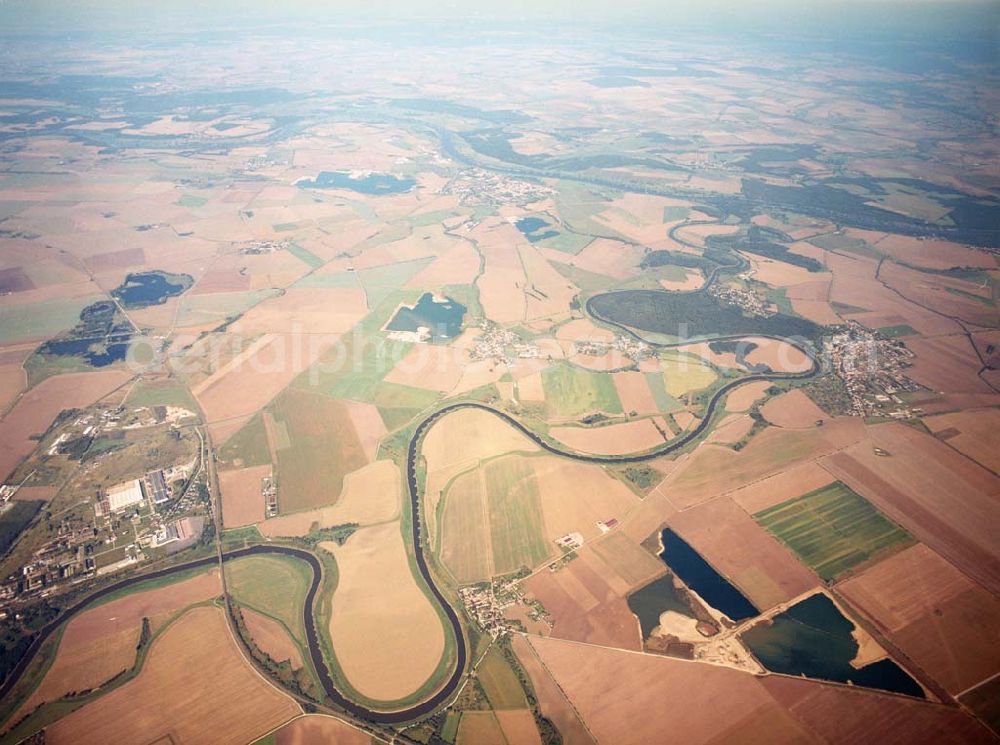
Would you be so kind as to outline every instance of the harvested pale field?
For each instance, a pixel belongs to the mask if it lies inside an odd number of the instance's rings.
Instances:
[[[494,572],[504,575],[526,567],[532,569],[554,557],[555,546],[546,542],[542,517],[541,496],[533,460],[518,454],[489,461],[481,468],[487,506]]]
[[[747,252],[740,252],[743,257],[748,260],[752,267],[752,275],[754,279],[773,287],[792,287],[823,280],[830,280],[831,274],[823,272],[811,272],[807,269],[778,260],[764,257]]]
[[[496,711],[495,714],[508,744],[525,745],[541,745],[541,738],[532,713],[529,709],[517,709],[513,710]]]
[[[958,317],[973,324],[995,328],[1000,322],[1000,309],[993,299],[992,290],[980,281],[968,281],[946,274],[921,272],[893,262],[884,262],[878,275],[888,287],[896,290],[916,303],[951,317]]]
[[[553,427],[549,434],[558,441],[579,452],[596,454],[617,455],[642,452],[663,444],[668,440],[652,420],[647,418],[628,422],[598,427]]]
[[[411,571],[399,523],[395,522],[360,529],[342,546],[323,542],[322,547],[334,554],[338,569],[338,584],[333,596],[329,631],[339,666],[352,686],[364,696],[381,701],[394,701],[413,694],[430,678],[442,656],[445,646],[444,630],[433,606],[417,584]]]
[[[726,401],[726,411],[733,412],[745,412],[756,402],[762,398],[771,385],[770,381],[755,381],[744,385],[740,386],[728,394]]]
[[[27,383],[27,377],[25,372],[20,363],[14,364],[6,364],[0,365],[0,412],[3,412],[15,399],[18,395],[25,387]]]
[[[816,427],[817,422],[828,420],[828,415],[819,408],[801,389],[794,389],[769,400],[759,410],[766,420],[776,426],[788,429],[807,429]]]
[[[254,644],[261,650],[277,662],[289,661],[293,669],[301,668],[303,664],[302,657],[299,649],[283,626],[275,620],[250,609],[244,608],[242,612],[244,622]]]
[[[830,473],[815,461],[807,461],[771,476],[735,489],[726,494],[749,514],[756,513],[803,494],[808,493],[832,483],[835,479]]]
[[[733,444],[739,442],[752,431],[755,423],[752,417],[740,414],[730,414],[717,423],[714,428],[706,438],[704,442],[722,444]]]
[[[637,274],[644,255],[642,248],[612,239],[596,238],[575,256],[565,254],[558,256],[561,252],[545,252],[545,257],[558,261],[567,261],[571,265],[588,272],[618,279],[625,279]]]
[[[476,244],[485,262],[485,268],[476,281],[480,296],[480,300],[487,318],[501,324],[524,321],[526,308],[525,289],[527,282],[523,267],[516,247],[524,238],[513,226],[499,218],[488,218],[468,234]]]
[[[372,745],[372,736],[334,717],[320,714],[311,714],[300,717],[285,725],[274,733],[275,745],[313,745],[320,742],[332,745]]]
[[[598,342],[609,343],[614,340],[614,333],[607,329],[597,326],[588,319],[576,319],[560,326],[556,329],[555,336],[559,341],[580,342]]]
[[[278,397],[270,408],[274,418],[276,439],[278,495],[279,509],[284,513],[332,505],[341,493],[345,476],[369,462],[355,429],[345,402],[306,390],[291,388]]]
[[[329,345],[331,338],[309,334],[265,334],[241,354],[229,362],[192,390],[204,412],[216,445],[221,445],[225,438],[219,435],[231,435],[235,430],[227,421],[249,416],[264,406],[291,383],[298,374],[312,365]]]
[[[983,365],[968,338],[962,335],[929,338],[910,337],[905,340],[907,348],[915,354],[916,358],[912,366],[906,369],[906,375],[916,382],[934,391],[945,393],[989,393],[994,391],[978,374]]]
[[[731,235],[739,231],[739,226],[733,225],[723,225],[716,223],[711,224],[695,224],[683,226],[676,231],[676,235],[678,239],[703,247],[705,246],[705,237],[712,236]]]
[[[637,371],[613,373],[612,378],[624,411],[628,413],[634,412],[639,415],[659,412],[659,407],[654,397],[644,374]]]
[[[489,520],[489,513],[484,480],[479,469],[460,474],[449,486],[441,523],[440,560],[459,584],[487,581],[493,576],[493,553]]]
[[[579,291],[569,280],[553,268],[533,245],[519,242],[517,249],[526,274],[525,296],[526,302],[526,320],[568,315],[570,303]]]
[[[795,556],[764,530],[731,499],[722,498],[679,513],[669,519],[669,526],[719,572],[739,588],[757,608],[763,611],[803,594],[819,585],[817,577],[798,561]]]
[[[462,375],[456,386],[448,394],[452,396],[457,396],[480,387],[496,382],[508,372],[508,368],[502,363],[496,363],[491,359],[471,361],[463,364],[461,368]]]
[[[108,371],[64,374],[48,378],[21,396],[15,405],[0,422],[0,479],[5,478],[17,465],[20,461],[34,450],[38,443],[30,437],[45,432],[59,413],[66,409],[83,409],[100,400],[132,378],[131,374],[124,371],[110,370]]]
[[[877,624],[890,640],[951,693],[958,694],[1000,671],[1000,601],[923,544],[918,544],[873,566],[860,575],[843,582],[837,589]]]
[[[111,270],[143,266],[146,262],[144,251],[140,246],[91,255],[84,262],[92,273],[99,274]]]
[[[866,427],[868,439],[822,459],[821,464],[836,477],[867,498],[881,511],[913,535],[994,593],[1000,592],[1000,537],[994,527],[1000,523],[1000,479],[930,435],[901,424],[889,423]],[[875,456],[874,447],[882,448],[889,456]]]
[[[831,288],[830,301],[863,310],[859,312],[842,312],[843,317],[855,319],[865,324],[867,314],[891,314],[905,317],[909,325],[923,335],[932,335],[962,333],[962,329],[956,322],[920,307],[904,299],[881,284],[875,277],[878,261],[858,256],[851,256],[827,252],[826,261],[834,276]]]
[[[830,454],[862,439],[865,433],[863,423],[855,419],[842,419],[829,422],[822,428],[792,431],[775,428],[769,428],[755,436],[745,448],[735,454],[731,449],[713,445],[702,446],[680,464],[666,480],[654,491],[663,492],[670,503],[680,510],[704,502],[711,498],[784,471],[792,466]]]
[[[678,291],[687,292],[697,290],[701,288],[705,281],[702,272],[698,269],[683,269],[684,276],[683,279],[677,280],[660,278],[659,282],[662,288],[669,291]]]
[[[454,389],[462,378],[464,366],[468,363],[469,357],[465,351],[446,346],[427,344],[415,344],[384,378],[385,382],[403,385],[446,393]]]
[[[630,365],[631,359],[615,349],[602,355],[595,355],[576,353],[570,348],[565,350],[566,358],[575,365],[598,372],[617,370]]]
[[[789,288],[788,295],[790,299],[792,308],[797,314],[820,325],[836,325],[844,321],[826,300],[819,300],[805,299],[793,296],[796,288]]]
[[[265,537],[292,536],[306,536],[313,527],[326,528],[352,522],[362,525],[369,525],[395,519],[399,515],[401,479],[398,467],[391,460],[379,460],[346,475],[344,479],[343,490],[335,503],[331,506],[284,515],[269,519],[259,524],[258,528]]]
[[[377,454],[379,442],[387,432],[386,428],[378,409],[374,405],[361,402],[345,401],[344,404],[366,457],[368,461],[373,461]]]
[[[967,267],[985,269],[997,269],[997,261],[989,252],[941,240],[890,234],[876,242],[877,250],[898,259],[910,265],[937,270],[945,270],[956,267]]]
[[[227,528],[232,528],[255,524],[262,521],[265,515],[265,502],[262,490],[262,479],[272,473],[272,465],[265,465],[218,472],[222,503],[223,524]]]
[[[924,418],[923,422],[937,437],[960,452],[972,458],[995,473],[1000,473],[1000,419],[1000,408],[983,409],[943,414]]]
[[[264,334],[339,334],[349,330],[369,312],[364,290],[357,288],[303,288],[293,287],[287,289],[280,295],[260,303],[249,311],[234,325],[233,330],[247,335]]]
[[[688,743],[728,742],[736,739],[743,742],[811,742],[812,738],[767,692],[753,675],[733,669],[562,641],[535,637],[529,640],[540,660],[566,695],[598,742],[627,744],[661,742],[667,732],[671,740]]]
[[[611,476],[600,466],[554,457],[530,458],[541,496],[546,538],[553,540],[570,532],[579,532],[589,541],[601,534],[595,522],[616,518],[620,519],[641,500],[620,481]]]
[[[154,742],[162,738],[185,743],[232,743],[242,745],[253,740],[301,712],[298,705],[267,682],[246,662],[229,629],[222,610],[214,607],[198,607],[186,613],[155,641],[138,678],[65,717],[46,729],[46,742],[58,743]]]
[[[411,288],[433,290],[448,285],[472,284],[479,272],[480,264],[480,258],[471,244],[462,240],[450,248],[432,263],[421,270],[408,281],[405,286]]]
[[[642,650],[639,623],[627,605],[626,596],[632,586],[590,547],[586,545],[577,552],[577,558],[554,572],[542,571],[533,575],[524,582],[525,591],[542,603],[552,622],[551,634],[555,637],[637,651]],[[655,570],[661,573],[664,569],[661,563]]]
[[[757,346],[746,355],[746,360],[752,365],[762,364],[766,365],[776,372],[789,373],[805,372],[811,368],[812,362],[808,355],[793,345],[783,341],[756,337],[752,339]]]
[[[519,400],[527,402],[545,402],[545,396],[541,373],[535,372],[518,379],[516,383],[517,387],[517,395]]]
[[[433,516],[443,488],[452,477],[477,464],[480,460],[512,452],[536,452],[539,448],[527,438],[492,414],[478,409],[463,409],[448,414],[436,422],[424,438],[422,453],[427,464],[427,477],[425,514],[428,521],[428,527],[433,536]]]
[[[507,745],[507,740],[493,711],[489,710],[482,711],[468,710],[462,712],[456,739],[456,745]]]
[[[886,695],[856,687],[827,685],[783,676],[772,675],[761,679],[760,685],[804,727],[809,731],[811,740],[838,743],[932,743],[936,745],[963,745],[967,743],[988,743],[994,740],[983,727],[959,709],[900,696]]]
[[[596,742],[590,734],[561,690],[541,663],[533,649],[523,635],[513,635],[512,640],[512,648],[530,680],[542,714],[556,725],[566,745],[591,745]]]

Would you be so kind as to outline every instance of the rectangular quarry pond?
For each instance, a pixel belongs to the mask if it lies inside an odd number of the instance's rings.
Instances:
[[[417,332],[421,328],[429,329],[432,339],[448,339],[457,336],[461,331],[462,320],[466,311],[466,307],[450,298],[435,298],[433,294],[428,292],[421,296],[416,304],[410,307],[404,305],[399,308],[394,316],[384,328],[389,331]]]
[[[670,529],[664,529],[661,535],[663,550],[660,557],[679,578],[708,604],[734,621],[741,621],[756,615],[758,611],[745,596],[721,575],[679,536]]]
[[[668,574],[651,582],[628,596],[627,601],[629,608],[639,620],[643,640],[648,639],[652,632],[660,623],[661,614],[668,611],[673,611],[685,616],[691,616],[691,610],[683,597],[681,597],[674,585],[674,579],[672,575]]]
[[[888,658],[857,668],[850,664],[858,653],[859,645],[853,635],[854,625],[826,595],[820,593],[809,597],[768,621],[761,622],[742,634],[741,638],[764,667],[773,672],[846,683],[924,698],[923,689],[911,676],[892,660]]]

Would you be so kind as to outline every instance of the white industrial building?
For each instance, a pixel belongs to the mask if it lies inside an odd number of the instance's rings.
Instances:
[[[145,498],[139,480],[137,479],[131,481],[116,485],[107,489],[106,496],[109,508],[111,512],[119,512],[127,509],[135,505],[142,503]]]

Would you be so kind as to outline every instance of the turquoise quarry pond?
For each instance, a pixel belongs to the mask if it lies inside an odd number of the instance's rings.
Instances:
[[[449,298],[445,298],[444,301],[436,301],[431,293],[425,293],[412,308],[402,306],[386,326],[386,330],[415,332],[421,327],[430,328],[432,339],[446,339],[456,337],[461,331],[462,320],[467,310],[465,306]]]

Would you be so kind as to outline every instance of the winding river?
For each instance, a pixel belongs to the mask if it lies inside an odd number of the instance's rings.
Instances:
[[[817,372],[818,366],[814,357],[803,347],[797,345],[813,362],[810,370],[798,373],[755,373],[730,381],[718,389],[707,402],[704,415],[696,426],[680,437],[648,451],[622,456],[608,456],[581,454],[561,448],[536,433],[509,414],[486,404],[469,401],[447,405],[430,414],[418,424],[408,444],[406,478],[412,517],[411,538],[418,570],[450,626],[455,646],[455,664],[445,683],[431,696],[418,704],[395,711],[381,711],[370,709],[351,700],[338,690],[325,660],[315,622],[315,606],[322,579],[322,569],[319,559],[307,550],[277,545],[258,545],[226,552],[222,558],[227,561],[251,555],[277,554],[301,560],[311,567],[312,579],[303,610],[309,652],[320,683],[326,694],[336,705],[357,717],[378,724],[397,724],[413,720],[432,712],[449,699],[459,688],[468,659],[468,650],[459,614],[442,593],[429,568],[422,539],[422,524],[417,468],[422,438],[436,422],[450,413],[463,409],[479,409],[500,418],[544,450],[558,456],[595,464],[627,464],[648,461],[680,450],[702,435],[709,427],[718,406],[732,389],[749,382],[809,378]],[[6,697],[21,678],[44,642],[64,623],[97,601],[123,589],[192,569],[217,565],[219,557],[213,556],[131,577],[103,588],[65,610],[55,619],[39,630],[27,651],[0,686],[0,698]],[[637,337],[630,328],[614,323],[617,327]],[[677,345],[650,344],[658,349]]]

